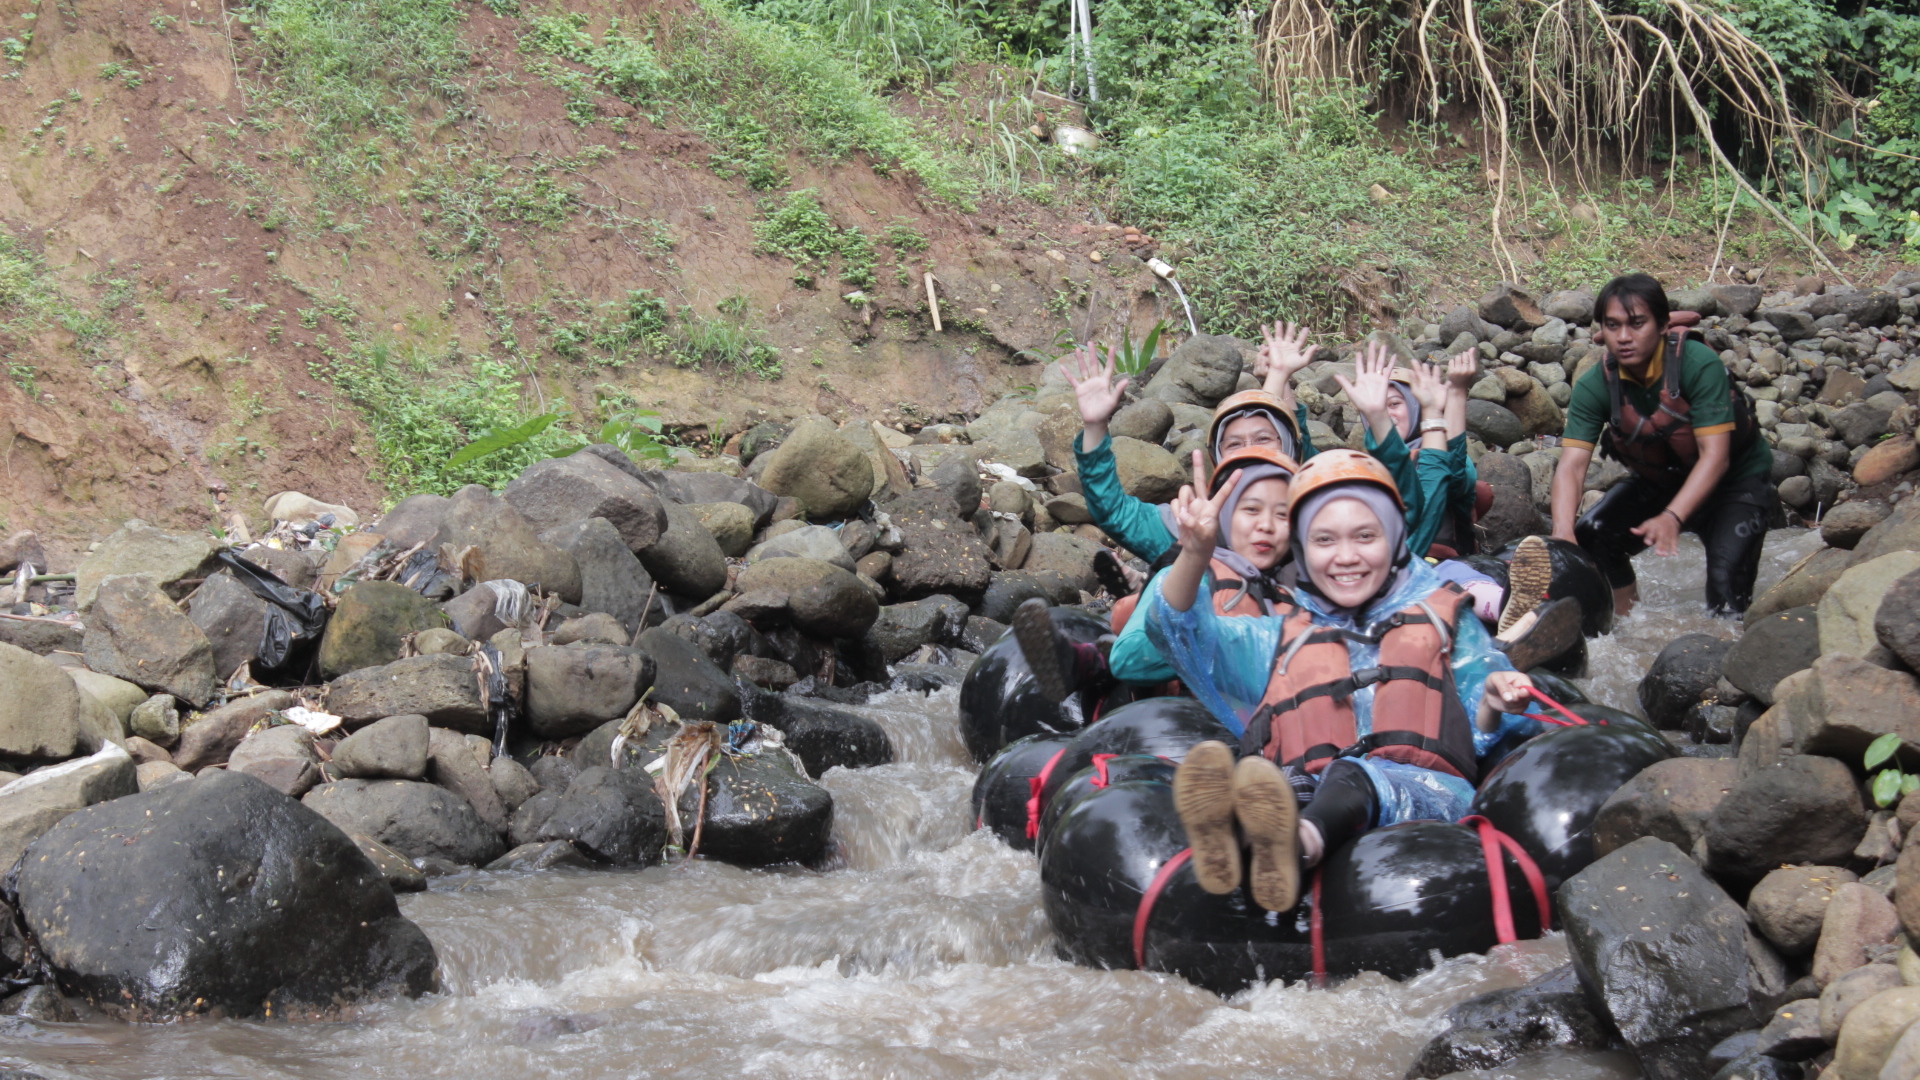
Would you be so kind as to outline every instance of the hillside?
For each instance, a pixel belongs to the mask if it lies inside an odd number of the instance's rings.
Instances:
[[[709,453],[766,416],[865,416],[904,428],[975,415],[1007,391],[1042,381],[1036,361],[1071,336],[1185,319],[1141,259],[1152,250],[1181,265],[1206,330],[1243,333],[1257,317],[1306,317],[1330,335],[1353,334],[1477,294],[1496,276],[1485,245],[1486,180],[1474,155],[1322,123],[1242,127],[1217,148],[1176,126],[1087,160],[1066,156],[1027,129],[1070,119],[1020,69],[967,58],[920,82],[877,79],[829,41],[721,8],[661,0],[570,0],[539,12],[502,0],[284,0],[247,7],[42,0],[0,32],[0,332],[8,379],[0,381],[0,530],[35,528],[59,561],[127,515],[193,528],[287,488],[370,509],[409,491],[503,480],[542,445],[450,469],[447,455],[488,431],[555,410],[578,431],[656,411],[673,443]],[[1519,216],[1515,250],[1535,285],[1589,284],[1623,263],[1697,281],[1714,258],[1713,212],[1694,163],[1693,188],[1626,183],[1571,204],[1544,186]],[[1725,257],[1786,281],[1807,261],[1755,222],[1737,229]],[[1162,241],[1130,249],[1117,230],[1135,222]],[[934,275],[943,329],[936,333],[923,282]]]

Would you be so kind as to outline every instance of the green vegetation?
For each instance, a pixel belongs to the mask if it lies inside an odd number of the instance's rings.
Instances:
[[[1863,767],[1871,775],[1870,788],[1875,804],[1883,809],[1892,806],[1905,796],[1920,789],[1920,774],[1905,773],[1894,759],[1903,744],[1900,734],[1894,731],[1876,738],[1864,752]]]
[[[754,227],[761,250],[785,256],[801,267],[813,267],[824,270],[837,258],[842,264],[841,280],[860,288],[870,287],[874,282],[875,249],[867,235],[857,227],[836,227],[827,214],[814,188],[791,192],[784,201],[771,209]]]

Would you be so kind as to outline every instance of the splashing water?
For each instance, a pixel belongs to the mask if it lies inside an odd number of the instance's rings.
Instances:
[[[1328,989],[1272,984],[1223,1000],[1171,976],[1086,970],[1055,960],[1034,859],[971,829],[967,799],[975,772],[956,734],[954,690],[934,694],[886,693],[858,710],[886,728],[900,760],[877,769],[830,771],[821,781],[836,797],[835,853],[827,870],[747,871],[705,861],[638,872],[467,873],[400,901],[439,949],[443,991],[420,1000],[377,1004],[346,1024],[215,1021],[148,1027],[103,1023],[43,1026],[0,1017],[0,1059],[52,1079],[176,1077],[323,1078],[537,1077],[854,1078],[1368,1077],[1401,1075],[1454,1003],[1493,989],[1518,985],[1565,961],[1559,935],[1450,960],[1403,984],[1369,974]],[[1690,536],[1675,559],[1639,558],[1645,604],[1593,647],[1588,691],[1599,701],[1637,711],[1636,686],[1646,666],[1668,640],[1694,630],[1732,637],[1735,625],[1706,617],[1700,600],[1703,550]],[[1624,1054],[1554,1052],[1474,1075],[1509,1080],[1610,1080],[1638,1075]],[[1804,530],[1770,535],[1759,586],[1764,591],[1819,540]]]

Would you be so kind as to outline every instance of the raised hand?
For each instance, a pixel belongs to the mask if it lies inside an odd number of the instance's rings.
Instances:
[[[1264,380],[1263,388],[1269,393],[1279,394],[1290,385],[1291,377],[1309,363],[1313,350],[1307,345],[1310,337],[1307,327],[1277,322],[1261,326],[1263,342],[1261,354],[1267,361],[1263,368],[1257,361],[1255,374]]]
[[[1447,366],[1447,377],[1450,384],[1463,392],[1469,389],[1478,376],[1479,367],[1477,351],[1465,350],[1449,359]]]
[[[1232,492],[1232,485],[1223,485],[1221,491],[1210,498],[1199,495],[1207,487],[1207,471],[1203,452],[1195,450],[1192,457],[1193,483],[1182,487],[1172,505],[1183,552],[1194,552],[1210,557],[1219,542],[1219,516]]]
[[[1394,426],[1387,410],[1387,400],[1393,359],[1383,343],[1375,341],[1367,344],[1356,356],[1356,374],[1352,379],[1336,374],[1336,379],[1373,432],[1376,441],[1384,440]]]
[[[1116,367],[1111,351],[1103,361],[1093,344],[1080,345],[1061,364],[1061,370],[1074,391],[1083,422],[1089,436],[1086,443],[1097,443],[1106,436],[1106,424],[1119,408],[1124,391],[1130,383],[1130,378],[1116,378]]]
[[[1415,360],[1411,367],[1412,378],[1410,383],[1414,397],[1420,405],[1423,417],[1440,418],[1445,403],[1447,384],[1438,366]]]

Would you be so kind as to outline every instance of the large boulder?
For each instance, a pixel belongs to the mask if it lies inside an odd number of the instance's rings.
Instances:
[[[1890,292],[1871,290],[1834,289],[1811,297],[1806,310],[1816,319],[1835,314],[1843,315],[1847,321],[1865,327],[1879,327],[1893,323],[1899,314],[1897,298]]]
[[[487,764],[469,743],[468,738],[445,729],[431,729],[429,740],[429,776],[436,783],[464,799],[491,831],[503,835],[508,829],[508,810],[494,786]]]
[[[614,527],[602,517],[551,528],[539,535],[541,540],[558,548],[573,557],[580,571],[582,592],[579,607],[586,611],[605,613],[615,618],[630,634],[636,631],[654,588],[653,579]],[[653,610],[653,617],[659,616],[661,608],[656,599]]]
[[[1547,973],[1524,986],[1502,989],[1471,998],[1449,1009],[1444,1018],[1448,1028],[1429,1042],[1406,1074],[1407,1080],[1427,1080],[1464,1072],[1497,1068],[1523,1055],[1551,1049],[1603,1049],[1609,1045],[1608,1025],[1595,1015],[1570,964]]]
[[[557,740],[585,734],[606,721],[624,716],[654,680],[654,661],[641,650],[617,646],[576,644],[563,646],[542,646],[526,650],[526,720],[531,732],[542,739]]]
[[[0,758],[51,760],[72,757],[79,748],[84,701],[81,690],[60,666],[42,657],[10,644],[0,643],[0,685],[7,688],[0,696]]]
[[[1575,969],[1591,1000],[1600,1004],[1650,1080],[1691,1080],[1703,1076],[1706,1051],[1725,1037],[1754,1024],[1745,912],[1680,850],[1663,840],[1647,836],[1595,861],[1560,886],[1558,903]]]
[[[1594,852],[1603,856],[1642,837],[1654,836],[1689,852],[1704,834],[1709,817],[1723,798],[1739,781],[1739,764],[1735,760],[1679,757],[1653,763],[1615,792],[1601,807],[1593,823]]]
[[[232,701],[195,719],[181,729],[178,745],[171,752],[173,763],[187,772],[195,772],[208,766],[225,762],[253,728],[275,712],[293,707],[297,702],[293,695],[283,690],[268,690]]]
[[[1712,870],[1717,877],[1743,887],[1757,883],[1767,872],[1783,864],[1802,863],[1829,865],[1846,863],[1867,827],[1867,814],[1851,770],[1838,760],[1799,754],[1745,777],[1728,792],[1707,820],[1705,837]]]
[[[745,560],[749,567],[769,559],[786,558],[798,558],[828,562],[850,573],[856,571],[855,562],[842,540],[840,530],[826,526],[808,525],[785,533],[754,546],[746,553]]]
[[[434,988],[436,956],[424,932],[402,916],[380,871],[338,827],[249,776],[216,772],[75,812],[34,843],[21,867],[17,886],[21,913],[63,989],[118,1017],[148,1021],[200,1014],[285,1018],[334,1012],[353,1002],[395,993],[417,996]]]
[[[594,861],[621,866],[647,866],[658,862],[668,837],[665,810],[648,775],[639,770],[620,770],[597,764],[578,773],[552,808],[536,836],[541,841],[567,840]]]
[[[829,703],[788,694],[757,693],[749,700],[749,718],[782,731],[786,747],[800,758],[810,776],[819,777],[832,767],[861,768],[891,763],[894,758],[893,746],[884,729],[870,718]]]
[[[201,536],[169,534],[139,519],[130,519],[84,558],[76,569],[75,602],[83,611],[92,608],[99,586],[109,577],[130,575],[142,578],[174,600],[184,598],[194,587],[186,582],[204,577],[215,567],[213,546]]]
[[[725,587],[727,578],[726,558],[718,543],[701,522],[697,513],[689,507],[669,502],[665,507],[667,527],[654,544],[638,553],[641,562],[662,587],[676,595],[704,599]]]
[[[259,658],[269,624],[271,606],[235,577],[230,570],[223,569],[209,577],[191,596],[188,605],[188,616],[207,638],[214,655],[215,677],[223,682],[242,665]]]
[[[667,526],[667,518],[660,500],[652,488],[591,453],[580,452],[566,458],[544,460],[531,465],[501,491],[501,497],[537,529],[554,529],[596,518],[606,519],[616,530],[631,551],[639,552],[655,543]]]
[[[770,558],[752,564],[740,573],[736,586],[742,594],[768,590],[787,593],[789,612],[796,629],[822,639],[857,638],[865,634],[880,612],[878,600],[854,573],[819,558]]]
[[[1865,966],[1870,960],[1869,953],[1896,942],[1901,926],[1895,904],[1869,885],[1853,882],[1836,887],[1823,915],[1821,931],[1814,955],[1811,974],[1823,987],[1847,972]]]
[[[1148,503],[1170,503],[1183,484],[1191,482],[1191,466],[1161,446],[1125,437],[1113,437],[1112,447],[1118,479],[1127,494]]]
[[[1467,412],[1467,425],[1470,432],[1490,447],[1503,448],[1527,438],[1528,432],[1526,424],[1504,405],[1476,399],[1468,401]]]
[[[688,507],[712,537],[724,555],[730,558],[740,557],[750,550],[755,529],[755,518],[752,509],[739,503],[721,502],[717,503],[692,504]]]
[[[420,493],[401,500],[372,526],[371,531],[401,549],[432,543],[453,500],[438,494]]]
[[[640,471],[636,469],[637,477],[652,487],[664,500],[689,506],[725,502],[744,505],[754,512],[756,528],[763,527],[769,522],[777,507],[779,496],[748,480],[716,472]],[[589,452],[599,453],[604,449],[618,453],[617,449],[602,446],[588,448]]]
[[[1529,436],[1558,434],[1564,426],[1563,412],[1544,386],[1529,377],[1527,387],[1521,394],[1509,397],[1504,405]]]
[[[121,678],[154,692],[164,692],[196,706],[212,699],[217,683],[212,647],[203,632],[150,581],[140,576],[124,575],[105,579],[98,587],[84,640],[87,666],[95,671]]]
[[[1100,587],[1092,562],[1104,546],[1093,541],[1067,533],[1044,533],[1034,537],[1028,559],[1022,570],[1028,574],[1037,576],[1050,572],[1060,574],[1075,592],[1092,592]],[[1071,602],[1080,602],[1077,594]]]
[[[404,639],[422,631],[449,626],[448,617],[431,601],[409,587],[392,581],[361,581],[342,593],[322,637],[318,657],[322,676],[331,679],[351,671],[388,664],[400,658]]]
[[[380,667],[359,669],[328,684],[325,709],[341,717],[351,727],[394,715],[415,714],[426,716],[432,724],[484,735],[493,734],[492,721],[482,703],[471,660],[463,656],[431,654],[402,659]]]
[[[440,544],[451,544],[455,550],[472,545],[480,552],[483,579],[512,579],[555,595],[572,604],[582,599],[580,569],[570,554],[540,539],[533,525],[510,504],[481,485],[468,485],[455,492],[439,515],[438,528],[427,546],[436,550]],[[389,534],[388,543],[399,543]]]
[[[228,765],[229,770],[251,775],[292,798],[299,798],[320,781],[314,733],[298,725],[284,724],[265,728],[250,735],[230,754]]]
[[[419,779],[425,776],[429,755],[430,726],[426,717],[417,714],[390,716],[360,729],[339,742],[332,751],[332,763],[342,777],[355,779]]]
[[[934,520],[923,524],[911,524],[901,527],[904,549],[892,557],[890,572],[900,598],[909,600],[940,594],[954,596],[968,602],[979,599],[990,582],[992,570],[991,553],[974,528],[962,522]]]
[[[1896,505],[1892,514],[1869,530],[1860,540],[1851,554],[1853,562],[1866,561],[1892,552],[1920,550],[1920,499],[1908,498]]]
[[[1916,1063],[1907,1036],[1920,1018],[1920,986],[1902,986],[1877,993],[1861,1002],[1850,1011],[1841,1026],[1834,1052],[1832,1071],[1838,1080],[1875,1080],[1890,1076],[1912,1076],[1911,1067]],[[1897,1048],[1903,1050],[1901,1068],[1885,1072]]]
[[[1804,606],[1762,617],[1750,623],[1741,638],[1726,652],[1722,673],[1733,685],[1751,695],[1763,705],[1773,705],[1776,685],[1787,676],[1810,667],[1820,654],[1816,608]]]
[[[1920,570],[1902,576],[1889,588],[1876,613],[1873,626],[1878,642],[1896,655],[1912,670],[1920,670]]]
[[[1856,551],[1823,547],[1794,565],[1778,583],[1755,599],[1744,617],[1748,626],[1766,616],[1796,608],[1816,606],[1828,589],[1856,560]],[[1873,534],[1871,530],[1860,542],[1864,545]]]
[[[1146,386],[1142,396],[1170,403],[1182,403],[1211,409],[1235,390],[1243,367],[1243,359],[1239,343],[1231,336],[1202,335],[1190,338],[1177,347]]]
[[[0,861],[10,868],[31,843],[74,811],[137,792],[136,762],[123,750],[109,744],[93,755],[43,768],[0,787]]]
[[[1754,887],[1749,896],[1747,910],[1756,927],[1785,956],[1803,956],[1812,952],[1819,941],[1828,906],[1839,887],[1857,881],[1857,875],[1842,867],[1826,866],[1784,866],[1770,871]]]
[[[1707,634],[1691,633],[1676,638],[1663,648],[1639,684],[1638,697],[1648,719],[1658,728],[1676,730],[1684,727],[1687,713],[1710,694],[1721,676],[1722,666],[1732,642]]]
[[[834,804],[831,794],[802,775],[787,755],[773,750],[747,756],[723,756],[706,776],[705,814],[699,854],[741,866],[815,862],[827,851],[831,838]],[[697,781],[680,798],[678,809],[683,822],[693,823],[700,811],[700,789]]]
[[[741,704],[739,691],[732,677],[698,646],[663,627],[655,627],[642,633],[634,645],[654,660],[655,668],[651,701],[672,707],[683,720],[708,720],[724,723],[741,717]]]
[[[1846,761],[1858,761],[1871,741],[1887,733],[1899,733],[1909,753],[1920,758],[1920,680],[1904,672],[1890,670],[1851,656],[1838,654],[1820,657],[1809,669],[1789,676],[1776,686],[1776,705],[1768,715],[1776,716],[1795,749],[1802,753],[1827,755]]]
[[[832,521],[847,518],[869,499],[874,489],[874,464],[860,448],[841,436],[832,423],[815,417],[800,421],[772,455],[759,484],[769,492],[795,498],[803,514],[811,521]]]
[[[959,642],[971,609],[949,596],[932,596],[921,600],[882,607],[865,636],[865,644],[884,663],[893,664],[925,645],[937,643],[951,644]]]
[[[1819,641],[1821,654],[1837,653],[1862,657],[1872,652],[1878,641],[1875,629],[1875,619],[1883,601],[1898,580],[1920,568],[1920,551],[1897,551],[1858,562],[1842,574],[1818,603]]]
[[[317,786],[300,801],[348,834],[366,836],[410,858],[438,858],[464,865],[485,865],[505,851],[500,834],[490,827],[466,799],[439,785],[419,781],[350,779]]]
[[[1593,320],[1596,297],[1592,292],[1582,289],[1556,291],[1546,294],[1538,306],[1547,318],[1556,318],[1573,325],[1586,325]]]
[[[1481,318],[1496,326],[1525,331],[1530,331],[1544,324],[1547,319],[1529,292],[1510,282],[1502,281],[1477,301],[1476,308]]]

